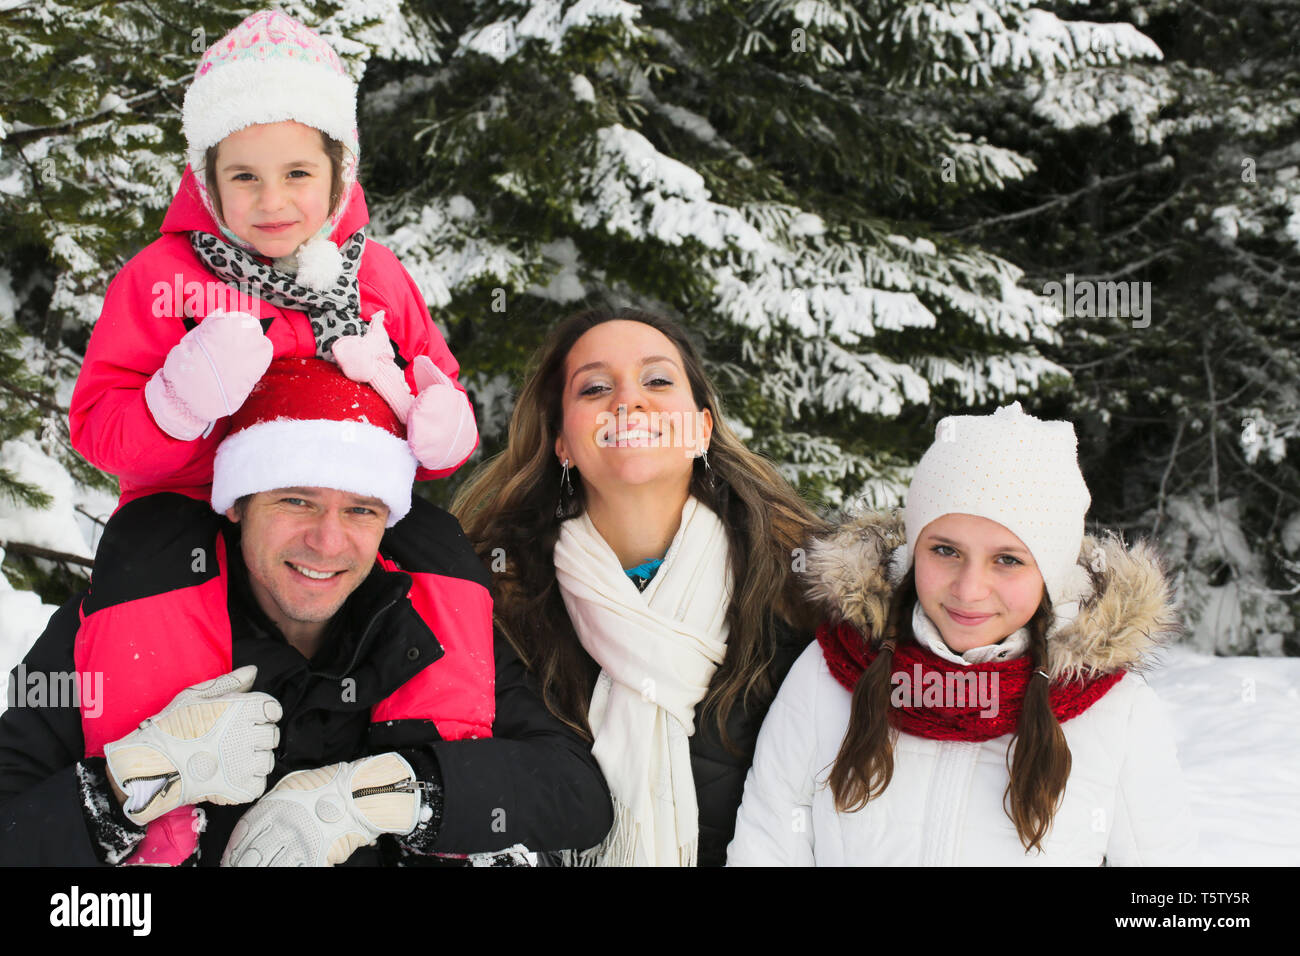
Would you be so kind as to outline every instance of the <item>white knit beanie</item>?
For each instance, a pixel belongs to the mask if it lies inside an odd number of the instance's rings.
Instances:
[[[188,159],[201,199],[227,239],[248,250],[252,247],[222,224],[206,186],[205,151],[230,135],[252,125],[294,121],[319,130],[344,145],[341,194],[337,208],[318,234],[301,245],[295,260],[278,266],[309,269],[299,274],[299,281],[315,289],[329,288],[342,268],[341,254],[328,237],[342,217],[356,180],[359,146],[356,113],[356,87],[333,48],[315,32],[280,11],[261,11],[248,17],[205,51],[184,99],[182,116]]]
[[[1070,422],[1044,421],[1025,414],[1018,401],[987,416],[950,416],[939,421],[935,440],[918,465],[908,491],[904,515],[906,541],[893,555],[891,570],[898,579],[913,565],[915,543],[928,524],[947,514],[967,514],[988,519],[1003,525],[1023,542],[1037,563],[1051,601],[1057,607],[1077,600],[1089,585],[1086,572],[1078,563],[1090,497],[1078,464],[1076,435]]]

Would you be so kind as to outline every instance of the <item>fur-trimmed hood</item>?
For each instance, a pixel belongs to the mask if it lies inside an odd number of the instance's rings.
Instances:
[[[1081,547],[1075,593],[1063,595],[1055,602],[1057,621],[1049,632],[1049,672],[1052,680],[1143,668],[1147,655],[1178,633],[1180,626],[1169,583],[1157,552],[1145,541],[1127,547],[1119,537],[1085,537]],[[848,622],[864,634],[881,632],[899,575],[891,570],[891,556],[905,540],[902,513],[869,512],[853,518],[826,537],[813,541],[808,553],[809,597],[833,623]]]

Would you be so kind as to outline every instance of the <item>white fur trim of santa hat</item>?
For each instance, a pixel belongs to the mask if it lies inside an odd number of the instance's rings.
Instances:
[[[412,488],[418,463],[407,442],[382,428],[364,422],[329,420],[299,420],[284,418],[252,425],[227,437],[216,452],[211,502],[215,512],[224,513],[242,496],[281,488],[300,487],[328,488],[383,500],[389,510],[387,527],[392,527],[410,511]]]
[[[1087,579],[1077,567],[1084,531],[1084,521],[1091,499],[1078,464],[1076,435],[1071,422],[1043,420],[1027,415],[1018,401],[987,416],[949,416],[938,422],[935,441],[918,464],[909,488],[904,513],[906,542],[895,551],[890,566],[896,579],[913,566],[915,541],[930,523],[946,514],[968,514],[998,522],[1018,537],[1030,551],[1041,573],[1051,603],[1062,608],[1076,600]]]

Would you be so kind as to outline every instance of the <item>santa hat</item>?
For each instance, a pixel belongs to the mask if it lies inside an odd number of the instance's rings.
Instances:
[[[295,121],[319,130],[345,145],[341,195],[335,213],[316,236],[299,246],[296,263],[277,263],[297,267],[300,282],[318,290],[331,286],[343,264],[337,246],[328,239],[343,213],[356,178],[359,144],[356,117],[356,88],[335,51],[315,32],[280,11],[262,11],[250,16],[205,51],[184,99],[182,119],[187,143],[187,159],[205,206],[221,223],[206,187],[205,152],[228,136],[251,125]],[[229,240],[251,251],[251,246],[221,225],[222,232]]]
[[[222,514],[244,495],[290,487],[322,487],[381,499],[389,508],[388,527],[395,524],[409,512],[417,461],[406,440],[405,428],[387,403],[368,385],[351,381],[334,364],[318,359],[293,358],[274,361],[231,420],[230,430],[216,452],[211,501],[214,510]]]
[[[908,491],[904,515],[906,543],[896,550],[891,565],[897,579],[913,565],[915,541],[930,523],[947,514],[968,514],[998,522],[1018,537],[1030,551],[1042,575],[1050,602],[1061,608],[1075,601],[1087,589],[1087,574],[1078,562],[1090,496],[1078,464],[1076,436],[1071,422],[1041,420],[1026,414],[1017,402],[986,416],[950,416],[938,422],[935,441],[918,464]]]

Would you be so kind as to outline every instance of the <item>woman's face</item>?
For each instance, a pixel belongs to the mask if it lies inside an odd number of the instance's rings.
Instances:
[[[948,647],[957,653],[999,642],[1027,624],[1041,604],[1045,584],[1032,556],[1020,539],[1001,524],[985,518],[962,514],[947,514],[930,523],[922,531],[915,546],[915,582],[919,600],[926,615],[935,624]]]
[[[688,488],[694,460],[708,445],[713,423],[709,411],[697,409],[679,350],[668,337],[649,325],[629,320],[611,320],[591,328],[576,341],[566,358],[562,397],[563,420],[554,448],[560,463],[567,459],[583,480],[588,495],[606,499],[638,486],[661,486],[667,500]]]

